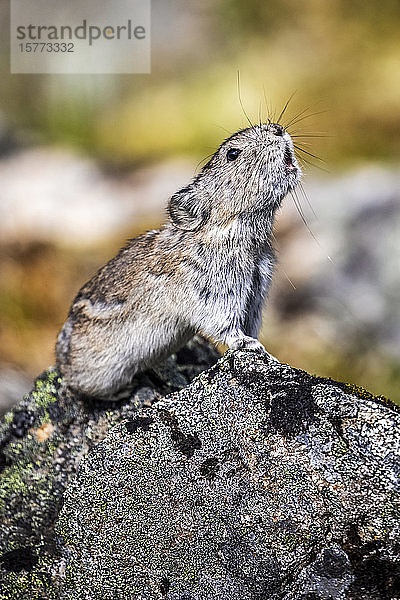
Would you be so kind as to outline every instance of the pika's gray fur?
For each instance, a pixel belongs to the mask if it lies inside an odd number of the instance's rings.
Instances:
[[[275,257],[270,241],[275,212],[285,195],[297,185],[301,175],[290,136],[280,125],[268,123],[255,126],[239,131],[226,140],[190,184],[173,195],[168,204],[169,218],[159,230],[150,231],[132,240],[87,283],[81,288],[72,305],[67,320],[59,334],[56,349],[57,366],[69,386],[84,394],[101,398],[113,397],[121,387],[129,386],[135,374],[147,369],[183,346],[194,334],[199,333],[231,348],[248,347],[266,351],[257,339],[261,323],[263,303],[268,291],[275,261]]]

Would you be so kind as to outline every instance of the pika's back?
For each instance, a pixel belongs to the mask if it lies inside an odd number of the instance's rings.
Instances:
[[[131,295],[133,287],[140,283],[141,274],[146,273],[151,266],[156,262],[156,248],[160,231],[152,230],[132,239],[107,263],[80,289],[71,308],[72,312],[78,301],[90,299],[92,303],[108,304],[125,302]]]

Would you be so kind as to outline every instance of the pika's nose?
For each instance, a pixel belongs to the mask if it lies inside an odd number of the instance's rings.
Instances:
[[[283,136],[284,132],[284,128],[279,124],[271,124],[270,127],[272,133],[277,136]]]

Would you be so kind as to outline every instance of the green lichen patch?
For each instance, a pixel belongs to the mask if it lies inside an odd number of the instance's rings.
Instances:
[[[31,398],[37,408],[47,408],[49,405],[57,400],[57,392],[61,384],[62,380],[59,374],[55,368],[51,368],[46,371],[38,378],[36,380],[34,389],[31,393]]]
[[[57,456],[64,443],[59,423],[52,424],[51,409],[60,403],[59,391],[61,380],[56,370],[51,368],[40,376],[36,381],[33,389],[10,414],[1,426],[0,445],[2,459],[2,467],[0,475],[0,521],[3,533],[0,537],[0,556],[6,555],[10,552],[17,552],[19,548],[34,547],[51,533],[51,528],[61,502],[65,478],[58,471]]]
[[[59,587],[58,583],[59,575],[54,569],[54,557],[41,547],[21,547],[6,554],[0,563],[1,570],[0,591],[0,600],[43,600],[44,596],[47,600],[59,600]]]
[[[6,426],[11,424],[13,420],[14,414],[11,410],[4,415],[4,423]]]

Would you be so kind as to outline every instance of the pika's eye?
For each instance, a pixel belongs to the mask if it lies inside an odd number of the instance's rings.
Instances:
[[[232,148],[228,150],[226,156],[228,161],[231,161],[229,162],[236,160],[239,155],[242,151],[241,149]]]

